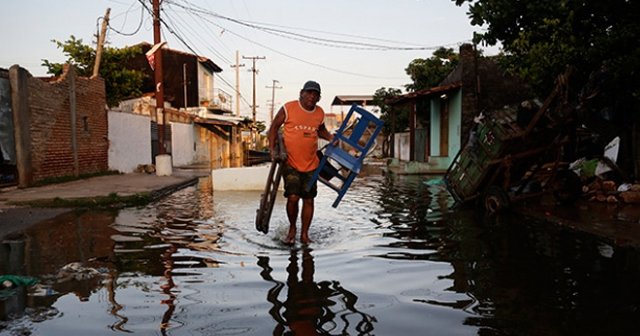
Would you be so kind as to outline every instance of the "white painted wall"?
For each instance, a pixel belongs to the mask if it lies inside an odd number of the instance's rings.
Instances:
[[[108,136],[109,144],[108,157],[109,169],[125,173],[133,172],[140,164],[152,164],[151,151],[151,141],[150,118],[146,116],[120,112],[108,111]]]
[[[394,138],[395,136],[394,147],[394,158],[403,161],[409,161],[410,155],[410,132],[404,132],[402,133],[395,133]]]
[[[178,167],[190,164],[194,162],[196,157],[195,132],[193,124],[177,123],[172,123],[172,152],[173,166]]]
[[[201,125],[196,124],[194,128],[196,145],[196,150],[194,156],[195,162],[210,162],[210,150],[209,137],[208,130],[204,129]]]
[[[269,164],[247,167],[227,168],[215,169],[211,170],[213,190],[265,190],[266,185],[271,167],[271,163],[267,163]],[[284,190],[284,182],[280,181],[279,190]]]
[[[206,99],[212,101],[213,97],[214,78],[212,73],[207,70],[203,65],[198,62],[198,68],[197,72],[198,80],[198,94],[200,101]]]

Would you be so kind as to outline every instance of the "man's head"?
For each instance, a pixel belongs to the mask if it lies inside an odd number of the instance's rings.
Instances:
[[[321,89],[319,83],[311,80],[305,83],[302,89],[302,91],[315,91],[319,94],[321,94]]]
[[[300,101],[303,107],[308,110],[313,110],[316,104],[320,99],[321,89],[319,83],[310,80],[306,82],[300,92]]]

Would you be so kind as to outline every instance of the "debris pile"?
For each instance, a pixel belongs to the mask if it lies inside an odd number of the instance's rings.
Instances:
[[[590,201],[594,201],[612,203],[640,204],[640,184],[633,184],[625,183],[617,185],[615,181],[609,180],[603,180],[597,179],[587,185],[583,186],[583,193],[587,196]]]
[[[156,170],[155,165],[151,164],[141,164],[133,171],[137,173],[142,173],[151,174],[156,172]]]

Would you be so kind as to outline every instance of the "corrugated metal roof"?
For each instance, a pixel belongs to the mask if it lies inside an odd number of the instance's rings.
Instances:
[[[163,47],[164,50],[175,53],[191,56],[195,56],[198,62],[202,64],[206,68],[212,72],[222,72],[222,68],[221,68],[216,64],[208,58],[203,56],[197,55],[179,50],[173,49],[167,47]],[[146,46],[150,49],[153,45],[148,42],[144,41],[133,46]]]
[[[350,105],[354,104],[363,105],[373,105],[373,95],[337,95],[334,99],[331,105]]]
[[[217,119],[207,118],[194,117],[194,122],[198,124],[207,124],[225,126],[235,126],[239,124],[240,123],[230,121]]]
[[[400,96],[390,102],[391,105],[396,104],[415,99],[422,97],[427,97],[432,95],[439,94],[457,89],[462,87],[462,81],[453,83],[439,86],[408,93]]]

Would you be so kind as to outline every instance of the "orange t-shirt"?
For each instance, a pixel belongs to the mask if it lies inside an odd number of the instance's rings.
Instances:
[[[284,129],[284,141],[288,156],[288,164],[299,172],[308,172],[316,169],[319,164],[319,160],[316,154],[318,147],[318,131],[319,127],[324,121],[324,112],[322,108],[317,105],[313,111],[309,111],[303,108],[298,100],[289,102],[284,105],[285,116]]]

